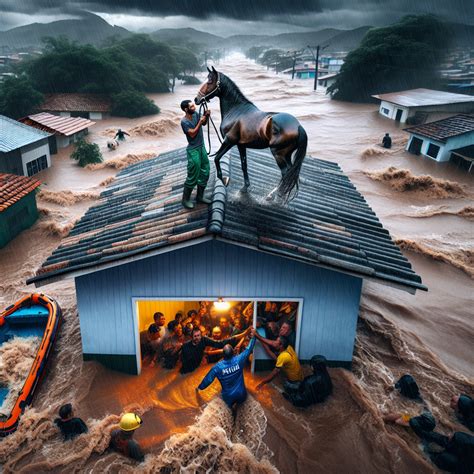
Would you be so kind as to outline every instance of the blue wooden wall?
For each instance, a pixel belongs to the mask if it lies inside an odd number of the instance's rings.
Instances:
[[[83,349],[89,359],[93,354],[135,356],[135,339],[137,329],[134,322],[132,298],[153,297],[159,299],[189,297],[199,299],[222,296],[229,299],[233,297],[278,298],[303,298],[302,326],[299,349],[299,358],[306,359],[317,353],[325,355],[329,360],[350,363],[352,356],[362,281],[358,278],[216,240],[213,240],[76,278],[76,285]]]

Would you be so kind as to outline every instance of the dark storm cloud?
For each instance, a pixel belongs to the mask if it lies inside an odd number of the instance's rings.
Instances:
[[[242,20],[252,20],[262,18],[271,14],[282,15],[300,11],[313,12],[322,11],[318,0],[294,0],[290,1],[266,0],[140,0],[100,0],[63,2],[58,0],[0,0],[0,11],[10,12],[33,13],[46,10],[65,10],[69,11],[74,8],[81,8],[89,10],[114,13],[137,12],[163,16],[180,15],[196,18],[207,18],[211,16],[217,16]]]
[[[113,24],[119,24],[135,31],[151,28],[152,20],[157,24],[159,19],[174,18],[180,20],[170,21],[170,27],[182,27],[196,20],[202,27],[211,26],[232,34],[233,32],[260,33],[259,26],[267,30],[274,22],[276,32],[314,30],[329,27],[348,29],[366,25],[380,26],[394,22],[406,14],[432,13],[450,21],[474,24],[474,0],[468,0],[72,0],[67,2],[60,0],[0,0],[0,30],[34,21],[45,22],[62,18],[66,15],[80,16],[84,10],[100,14]],[[145,19],[150,18],[149,25]]]

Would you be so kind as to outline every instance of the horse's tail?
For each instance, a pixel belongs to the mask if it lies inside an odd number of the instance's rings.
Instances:
[[[293,190],[296,186],[296,194],[292,197],[295,197],[298,190],[299,184],[298,184],[301,167],[307,151],[307,135],[303,127],[299,124],[298,129],[298,133],[297,148],[292,165],[282,178],[279,187],[279,194],[286,197],[286,201],[288,201]]]

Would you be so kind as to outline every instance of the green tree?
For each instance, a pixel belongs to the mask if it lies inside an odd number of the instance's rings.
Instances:
[[[34,88],[31,82],[25,74],[18,77],[10,77],[4,80],[0,85],[0,114],[16,119],[24,117],[32,113],[36,107],[40,105],[43,101],[43,95]]]
[[[160,112],[160,110],[155,103],[146,97],[143,93],[135,91],[124,91],[111,97],[113,102],[111,112],[112,115],[127,117],[132,118],[148,115],[156,114]]]
[[[375,28],[368,31],[358,48],[349,53],[334,84],[329,87],[327,91],[335,99],[351,101],[370,101],[373,94],[424,87],[430,88],[437,87],[439,80],[437,70],[448,45],[446,41],[446,25],[430,15],[404,17],[401,21],[390,26],[381,28]]]
[[[103,157],[100,151],[99,146],[95,143],[89,143],[83,139],[81,139],[76,142],[74,151],[71,155],[71,158],[77,161],[79,166],[84,167],[89,164],[98,163],[103,162]]]

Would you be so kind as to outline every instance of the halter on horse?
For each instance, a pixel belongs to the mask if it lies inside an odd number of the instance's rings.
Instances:
[[[263,149],[269,147],[281,171],[282,178],[278,187],[278,195],[287,201],[294,188],[298,189],[298,179],[302,163],[306,154],[307,142],[307,136],[305,130],[294,116],[284,113],[263,112],[244,96],[238,87],[230,78],[216,70],[213,66],[209,71],[207,82],[202,85],[195,100],[197,105],[210,101],[213,97],[219,97],[221,112],[221,132],[224,137],[224,141],[215,156],[215,163],[218,177],[226,186],[229,181],[229,177],[223,177],[220,162],[221,157],[236,144],[239,150],[246,189],[251,185],[248,178],[246,148]],[[293,162],[292,155],[296,151]]]

